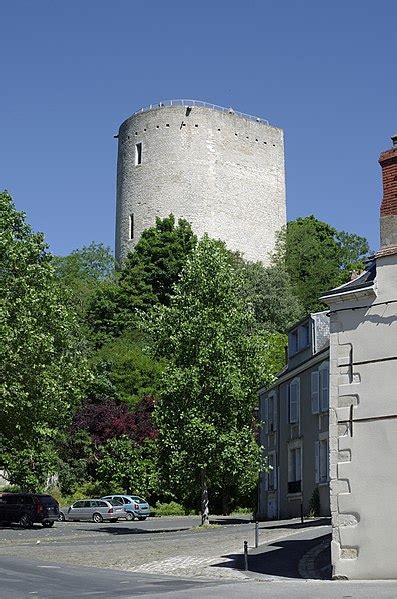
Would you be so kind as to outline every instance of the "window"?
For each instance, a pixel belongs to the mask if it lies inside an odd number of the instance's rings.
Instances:
[[[289,384],[288,395],[289,404],[288,409],[288,413],[289,423],[298,423],[300,416],[300,384],[299,379],[295,379]]]
[[[315,479],[316,483],[324,483],[329,480],[328,473],[328,439],[323,439],[315,443]]]
[[[135,165],[141,165],[142,163],[142,142],[140,142],[135,145]]]
[[[309,346],[310,339],[309,328],[309,323],[307,323],[299,327],[298,334],[299,349],[303,349]]]
[[[319,373],[317,370],[311,373],[311,399],[312,413],[314,414],[318,414],[319,412]]]
[[[301,492],[301,478],[302,480],[301,471],[301,446],[289,448],[288,473],[288,493],[297,493]]]
[[[268,490],[276,490],[277,488],[277,472],[276,459],[276,455],[274,452],[269,454],[268,460],[268,464],[269,470],[267,475],[268,479]]]
[[[322,412],[327,412],[329,408],[329,367],[328,362],[324,362],[319,368],[319,382],[320,404],[320,408]]]
[[[129,225],[129,238],[132,240],[134,237],[134,214],[130,214]]]
[[[296,329],[290,333],[290,356],[298,351],[298,330]]]
[[[327,412],[329,408],[329,367],[328,362],[324,362],[318,369],[318,370],[311,373],[311,397],[312,413]]]
[[[271,393],[268,397],[265,397],[264,402],[264,409],[265,431],[266,433],[270,433],[274,432],[277,428],[277,405],[275,393]]]

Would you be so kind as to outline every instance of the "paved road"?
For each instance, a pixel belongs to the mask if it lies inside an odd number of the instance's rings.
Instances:
[[[42,599],[71,599],[87,597],[97,598],[134,597],[145,596],[145,599],[196,599],[205,597],[209,599],[315,599],[390,599],[397,597],[397,582],[367,582],[361,583],[347,582],[284,580],[273,580],[269,577],[266,581],[223,582],[150,575],[129,573],[120,571],[66,566],[55,566],[49,563],[24,560],[16,558],[0,557],[0,599],[25,599],[35,597]]]
[[[0,556],[16,557],[79,566],[91,566],[138,572],[188,577],[195,576],[206,578],[245,578],[235,566],[236,555],[242,550],[244,539],[252,546],[254,542],[254,524],[247,518],[219,518],[212,520],[218,525],[204,531],[198,527],[200,518],[172,518],[150,519],[144,522],[125,522],[96,524],[90,523],[57,523],[53,529],[35,528],[31,530],[23,530],[17,527],[0,529]],[[261,543],[272,541],[281,537],[286,538],[297,534],[298,520],[273,523],[261,523],[259,534]],[[322,524],[310,522],[310,531],[314,524]]]

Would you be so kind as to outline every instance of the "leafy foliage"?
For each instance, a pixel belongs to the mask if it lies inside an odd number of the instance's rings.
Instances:
[[[114,492],[115,489],[125,493],[131,493],[146,497],[152,494],[155,490],[157,486],[156,451],[156,445],[153,441],[147,440],[141,445],[137,445],[129,437],[119,437],[110,439],[102,445],[99,450],[97,472],[97,476],[106,492]]]
[[[195,246],[197,241],[189,223],[183,219],[179,219],[176,225],[174,215],[163,219],[157,218],[155,226],[144,230],[138,242],[122,265],[119,282],[111,282],[107,285],[102,286],[90,304],[87,314],[88,321],[96,336],[97,345],[101,345],[109,336],[113,337],[121,334],[124,330],[134,328],[137,324],[137,317],[140,311],[148,311],[155,303],[168,304],[172,289],[179,276],[187,258]]]
[[[120,336],[109,340],[92,356],[92,363],[97,371],[105,371],[108,379],[117,391],[118,397],[127,403],[132,407],[146,395],[156,395],[159,389],[160,377],[163,366],[161,361],[153,359],[146,350],[146,342],[138,332],[126,332]]]
[[[54,444],[62,427],[70,421],[72,410],[82,396],[88,375],[85,357],[85,348],[75,314],[65,302],[64,296],[56,280],[51,256],[48,252],[42,234],[34,233],[25,221],[24,214],[16,211],[9,193],[0,193],[0,316],[0,458],[0,466],[9,472],[12,482],[28,487],[33,484],[31,477],[36,477],[36,484],[44,484],[46,467],[51,461]]]
[[[236,486],[245,491],[255,485],[261,465],[259,449],[255,441],[253,422],[253,410],[256,404],[256,389],[259,381],[270,380],[271,375],[264,360],[265,348],[270,341],[258,331],[253,313],[242,295],[242,275],[230,265],[230,255],[222,243],[204,237],[187,263],[168,306],[159,306],[147,323],[147,328],[156,340],[155,355],[168,357],[168,363],[163,373],[161,399],[156,404],[156,420],[159,430],[159,463],[162,479],[170,492],[182,497],[208,485],[212,488]]]
[[[154,439],[157,434],[152,421],[153,401],[151,397],[145,397],[137,406],[133,412],[129,410],[127,404],[123,403],[118,403],[113,400],[106,400],[96,403],[89,401],[85,402],[75,415],[71,428],[72,434],[83,431],[87,432],[96,446],[104,443],[108,440],[117,437],[125,436],[141,444],[145,439]]]
[[[364,259],[369,250],[368,242],[363,238],[356,235],[338,231],[326,223],[319,221],[313,216],[291,220],[280,234],[274,257],[275,264],[287,271],[290,277],[295,292],[305,311],[310,312],[325,309],[318,299],[322,293],[349,280],[353,270],[362,270],[364,266]]]

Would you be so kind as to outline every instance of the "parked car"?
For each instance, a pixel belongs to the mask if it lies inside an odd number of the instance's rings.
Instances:
[[[52,527],[59,516],[59,504],[51,495],[28,493],[0,493],[0,522],[7,523],[17,523],[24,528],[28,528],[32,527],[34,523],[39,523],[46,527]]]
[[[59,514],[59,520],[63,521],[67,520],[74,521],[92,521],[97,523],[101,523],[105,520],[112,522],[117,522],[118,518],[124,516],[123,509],[121,506],[115,505],[108,501],[98,498],[79,500],[75,502],[70,506],[66,508],[61,508]]]
[[[150,507],[146,500],[143,499],[138,496],[126,495],[109,495],[103,498],[104,499],[110,501],[119,501],[125,513],[125,518],[130,521],[136,518],[139,520],[145,520],[150,514]]]

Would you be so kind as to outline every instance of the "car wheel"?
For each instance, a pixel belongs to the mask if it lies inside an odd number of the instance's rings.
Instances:
[[[19,525],[24,528],[31,528],[33,525],[33,521],[31,517],[27,514],[22,514],[19,520]]]
[[[54,525],[54,521],[45,521],[42,523],[43,527],[48,528],[53,527]]]
[[[134,519],[134,514],[130,512],[127,512],[126,515],[126,520],[129,521],[133,521]]]
[[[93,522],[97,523],[101,523],[103,522],[103,518],[101,514],[99,513],[94,513],[92,517],[93,521]]]
[[[142,521],[146,520],[146,516],[145,516],[138,517],[139,520]]]
[[[58,520],[62,522],[65,522],[66,520],[65,516],[61,511],[59,514]]]

